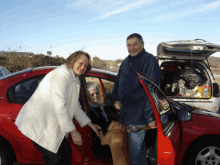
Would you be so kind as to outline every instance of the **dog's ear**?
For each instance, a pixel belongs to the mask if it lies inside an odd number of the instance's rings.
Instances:
[[[116,122],[114,121],[112,121],[110,125],[109,125],[107,129],[108,131],[112,129],[114,126]]]

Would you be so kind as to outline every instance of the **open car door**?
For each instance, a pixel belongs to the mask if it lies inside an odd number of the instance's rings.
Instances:
[[[149,149],[148,150],[148,160],[150,165],[174,165],[175,163],[175,155],[178,154],[180,143],[181,126],[175,118],[176,114],[172,112],[172,109],[170,104],[169,101],[161,90],[148,78],[144,75],[140,73],[136,72],[139,76],[139,80],[145,91],[150,101],[154,114],[156,122],[157,128],[157,139],[155,144]],[[154,154],[150,153],[154,152]]]

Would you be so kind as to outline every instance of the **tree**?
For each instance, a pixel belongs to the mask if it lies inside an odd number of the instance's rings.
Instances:
[[[107,68],[107,63],[96,56],[94,57],[93,58],[92,63],[92,67],[95,68],[102,69],[106,70]]]
[[[115,62],[120,63],[124,61],[123,59],[116,59]]]

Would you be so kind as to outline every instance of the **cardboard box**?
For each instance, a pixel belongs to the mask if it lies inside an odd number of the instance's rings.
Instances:
[[[197,90],[198,88],[198,91],[197,92],[201,94],[201,98],[210,98],[211,96],[211,87],[209,86],[198,86]]]

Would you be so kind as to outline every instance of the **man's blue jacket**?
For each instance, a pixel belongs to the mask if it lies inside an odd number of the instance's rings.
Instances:
[[[146,125],[151,122],[155,120],[152,108],[149,100],[145,92],[138,79],[138,75],[134,71],[140,72],[142,73],[152,80],[155,84],[159,85],[161,73],[157,59],[151,54],[147,52],[143,49],[139,54],[133,57],[129,55],[125,59],[122,63],[115,81],[113,92],[113,101],[121,101],[120,121],[126,125]]]

